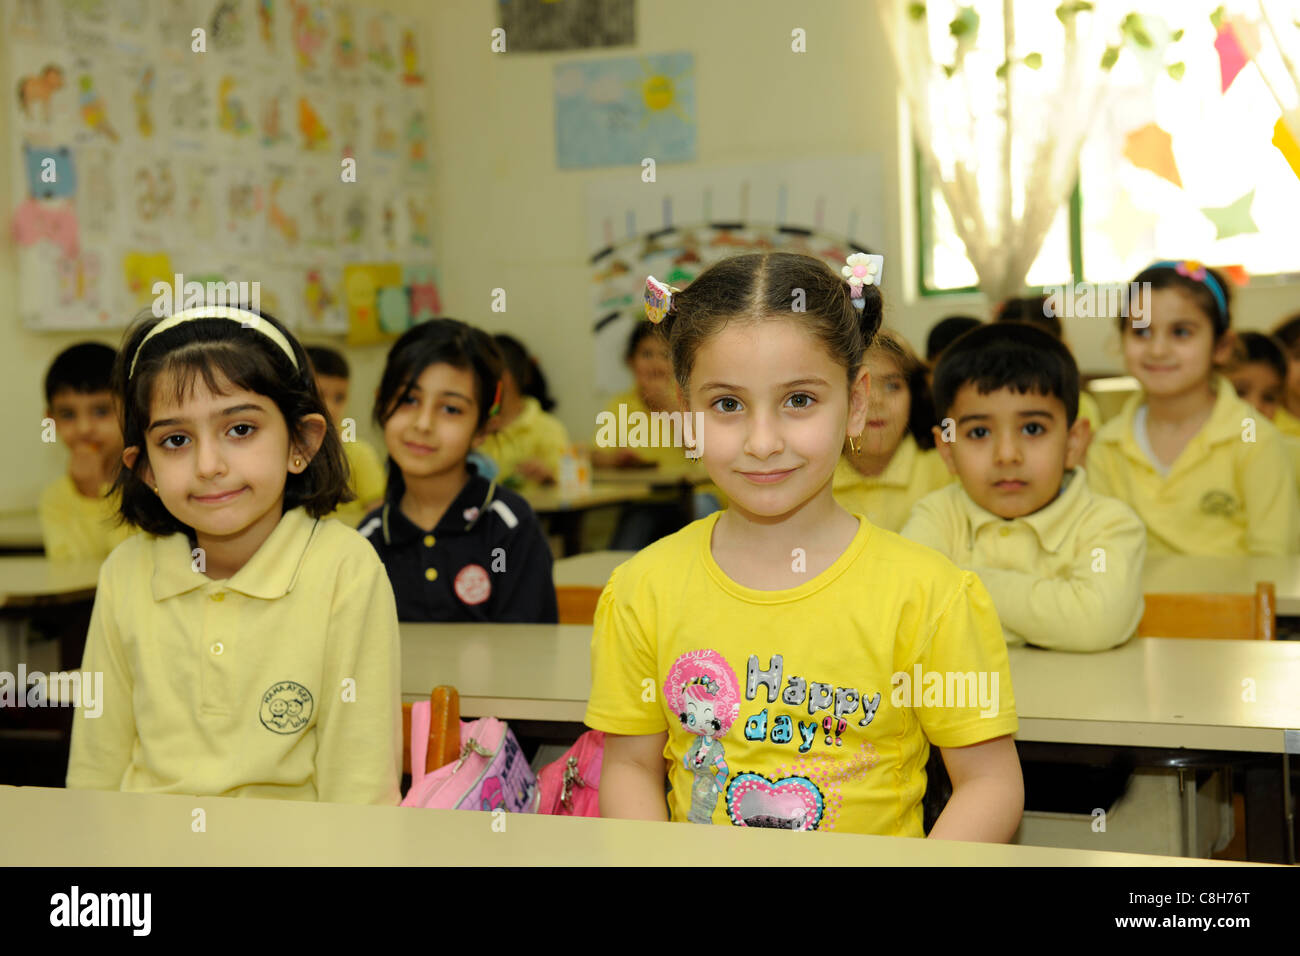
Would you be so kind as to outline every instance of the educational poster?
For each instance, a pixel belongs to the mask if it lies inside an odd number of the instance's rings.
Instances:
[[[507,52],[550,51],[619,46],[634,46],[636,41],[636,0],[567,0],[558,4],[552,0],[499,0],[500,26],[506,31]]]
[[[556,65],[555,72],[555,109],[557,165],[562,168],[639,164],[648,156],[661,163],[694,161],[696,154],[696,129],[693,54],[683,52],[608,60],[590,60]]]
[[[207,300],[254,301],[290,326],[310,333],[356,333],[374,342],[399,334],[438,299],[432,235],[432,152],[426,25],[344,0],[0,0],[1,29],[9,51],[9,146],[15,165],[12,230],[19,259],[18,313],[32,329],[87,329],[124,325],[154,301],[154,283],[168,282],[173,306],[183,307],[195,282]],[[345,267],[363,265],[371,282],[345,284]]]
[[[850,252],[879,250],[884,238],[883,199],[880,189],[881,161],[876,155],[850,157],[699,169],[673,176],[673,185],[642,182],[638,169],[589,185],[585,199],[590,262],[595,381],[602,398],[620,392],[629,385],[622,355],[632,327],[644,318],[643,297],[647,275],[683,288],[706,267],[721,258],[753,252],[794,251],[821,258],[838,273]],[[892,275],[886,262],[885,281]]]

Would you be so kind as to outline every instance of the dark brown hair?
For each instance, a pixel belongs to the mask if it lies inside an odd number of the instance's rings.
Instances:
[[[1170,288],[1177,289],[1186,294],[1211,323],[1216,342],[1231,328],[1232,287],[1224,275],[1215,269],[1204,266],[1207,276],[1204,281],[1183,275],[1174,266],[1156,264],[1146,268],[1133,279],[1128,288],[1128,295],[1135,286],[1144,288],[1148,282],[1152,292]],[[1130,327],[1134,304],[1129,302],[1119,319],[1121,335]],[[1209,284],[1212,280],[1217,284],[1223,295],[1225,307],[1221,307]]]
[[[882,303],[878,285],[863,286],[864,307],[860,310],[852,303],[850,285],[820,259],[794,253],[774,252],[736,256],[721,260],[704,271],[683,290],[673,295],[670,310],[659,328],[668,338],[675,376],[683,392],[687,392],[695,357],[701,345],[720,331],[731,320],[750,321],[781,317],[798,322],[823,343],[833,360],[845,367],[850,388],[861,365],[863,352],[881,325]]]
[[[271,314],[245,310],[280,332],[293,350],[296,367],[272,339],[257,329],[226,318],[199,318],[182,322],[143,343],[148,333],[164,319],[145,312],[128,327],[113,370],[113,387],[120,400],[124,447],[139,447],[140,453],[131,469],[119,468],[113,489],[122,491],[121,514],[125,521],[157,536],[183,532],[193,537],[193,529],[176,519],[140,476],[149,461],[146,437],[154,391],[161,378],[169,379],[174,401],[184,402],[200,378],[213,393],[226,394],[230,388],[250,391],[270,399],[285,418],[291,446],[301,447],[306,441],[302,418],[316,413],[329,422],[328,413],[317,389],[308,356],[294,336]],[[287,473],[282,514],[301,505],[311,517],[323,517],[356,496],[348,489],[349,473],[340,438],[334,429],[327,428],[321,446],[301,474]],[[128,374],[139,352],[133,375]]]
[[[487,333],[456,319],[438,318],[415,325],[401,336],[390,349],[377,393],[374,409],[374,421],[381,429],[393,415],[399,403],[407,397],[426,367],[436,364],[446,364],[458,369],[469,370],[474,377],[477,408],[477,428],[481,429],[488,421],[501,377],[503,362],[498,348]]]
[[[914,352],[908,342],[899,334],[889,329],[879,329],[866,353],[874,352],[886,357],[896,365],[903,378],[910,397],[910,408],[908,422],[908,431],[921,449],[932,449],[935,444],[932,428],[937,421],[927,379],[927,367]]]

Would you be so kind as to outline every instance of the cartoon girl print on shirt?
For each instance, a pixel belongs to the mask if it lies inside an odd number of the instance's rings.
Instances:
[[[684,730],[699,737],[688,750],[683,760],[684,767],[694,774],[688,820],[693,823],[710,824],[719,797],[725,790],[730,773],[721,741],[739,715],[739,687],[734,672],[724,658],[715,651],[702,649],[684,653],[674,661],[664,685],[665,699],[679,719]]]

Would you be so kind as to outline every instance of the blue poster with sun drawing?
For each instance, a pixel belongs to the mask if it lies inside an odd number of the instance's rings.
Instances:
[[[696,124],[692,53],[681,52],[657,55],[561,64],[555,68],[557,165],[561,169],[638,163],[649,156],[657,163],[693,161],[696,157]]]

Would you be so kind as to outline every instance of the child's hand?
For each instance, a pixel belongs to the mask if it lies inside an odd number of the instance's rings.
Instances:
[[[539,459],[527,459],[518,464],[517,471],[531,481],[547,484],[552,483],[556,480],[556,476],[546,464]]]

